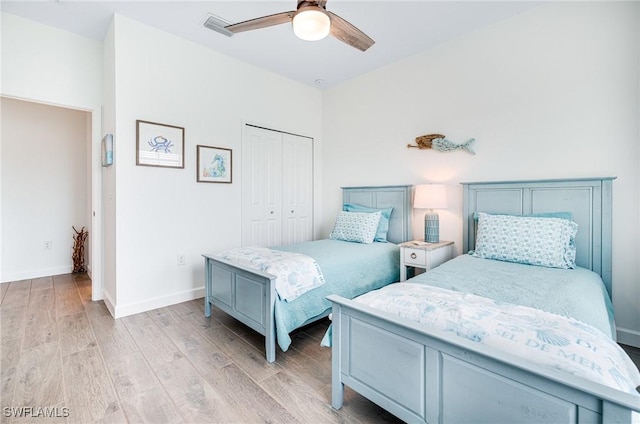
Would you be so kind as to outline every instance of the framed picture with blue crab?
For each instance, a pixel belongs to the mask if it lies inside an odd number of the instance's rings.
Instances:
[[[211,146],[197,145],[197,182],[228,183],[232,183],[232,150],[227,148],[215,147]]]
[[[176,126],[140,120],[136,120],[136,165],[143,166],[147,166],[177,168],[184,168],[184,128]]]

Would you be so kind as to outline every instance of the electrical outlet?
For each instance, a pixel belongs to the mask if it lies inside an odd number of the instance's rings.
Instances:
[[[52,241],[44,241],[43,244],[43,249],[46,250],[51,250],[52,248]]]
[[[177,264],[182,266],[186,264],[186,258],[184,254],[180,253],[177,256]]]

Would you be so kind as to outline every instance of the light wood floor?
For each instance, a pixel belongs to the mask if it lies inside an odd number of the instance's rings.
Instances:
[[[293,346],[285,353],[278,350],[276,363],[268,364],[264,357],[264,338],[217,309],[209,320],[205,318],[202,299],[114,320],[103,303],[90,301],[91,281],[84,275],[64,275],[0,284],[0,319],[1,323],[0,352],[1,401],[0,422],[123,423],[128,422],[183,423],[348,423],[401,422],[393,416],[351,390],[347,390],[343,408],[338,411],[331,408],[331,350],[319,346],[329,322],[325,320],[295,332]],[[70,415],[51,419],[39,417],[18,418],[10,416],[5,407],[47,408],[58,415]],[[36,410],[27,415],[38,415]]]
[[[0,284],[0,371],[0,422],[138,423],[224,423],[362,423],[401,422],[396,418],[347,388],[344,406],[337,412],[330,407],[331,351],[318,345],[329,323],[325,320],[294,332],[292,346],[286,354],[278,350],[276,363],[268,364],[264,358],[264,338],[217,309],[210,320],[204,317],[202,300],[196,300],[116,320],[112,319],[103,302],[90,301],[91,281],[84,275],[66,275]],[[56,414],[69,416],[49,419],[35,416],[16,418],[7,413],[6,407],[50,408]],[[640,348],[624,347],[636,364],[640,364]]]

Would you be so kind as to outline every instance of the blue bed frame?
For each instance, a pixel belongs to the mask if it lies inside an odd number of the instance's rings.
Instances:
[[[212,254],[203,254],[205,262],[205,316],[210,318],[212,304],[264,336],[267,362],[273,362],[276,357],[276,332],[274,314],[274,309],[277,298],[274,275],[236,264]],[[385,208],[392,207],[387,238],[391,243],[399,243],[407,241],[412,237],[412,185],[397,186],[343,187],[343,203],[349,203],[376,208]],[[309,318],[302,326],[328,316],[331,311],[330,308],[319,315]]]
[[[333,295],[328,297],[333,303],[332,366],[332,406],[337,409],[342,406],[345,384],[406,422],[451,423],[457,422],[518,423],[530,422],[559,423],[631,423],[635,411],[640,411],[640,398],[563,372],[550,370],[532,364],[524,358],[499,352],[460,338],[430,332],[427,326],[391,315],[347,299]],[[463,251],[467,252],[475,242],[474,211],[516,214],[570,211],[579,226],[577,263],[600,274],[611,293],[611,268],[612,178],[588,178],[586,179],[464,183],[463,222]]]

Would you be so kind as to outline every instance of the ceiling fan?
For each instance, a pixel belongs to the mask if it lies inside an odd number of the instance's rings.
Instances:
[[[309,1],[298,0],[297,10],[280,13],[257,18],[238,23],[225,26],[225,29],[233,33],[248,31],[291,22],[295,33],[299,38],[310,41],[320,40],[330,34],[339,40],[364,52],[376,42],[347,21],[335,14],[326,10],[326,0]]]

